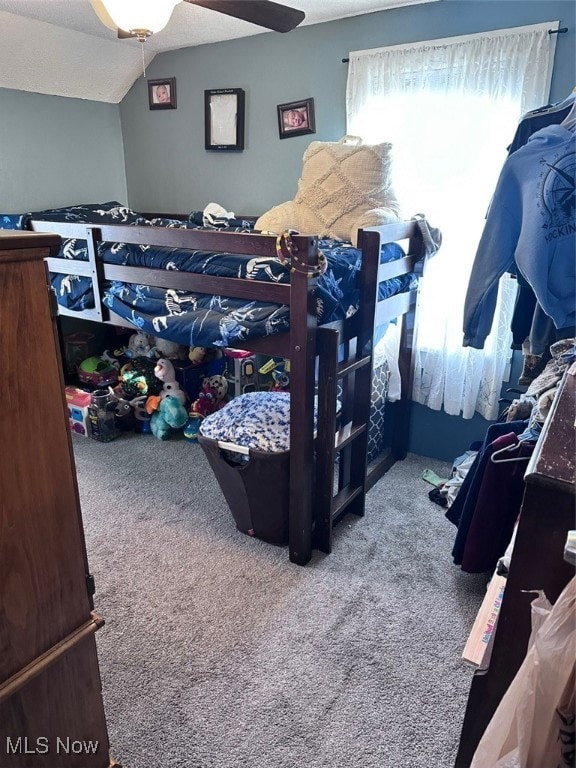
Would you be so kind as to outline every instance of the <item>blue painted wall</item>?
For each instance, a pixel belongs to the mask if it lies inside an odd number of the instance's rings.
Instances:
[[[17,213],[85,202],[95,202],[115,199],[124,202],[127,196],[123,146],[118,105],[5,89],[0,89],[0,213]]]
[[[297,29],[285,35],[266,33],[248,38],[157,55],[147,71],[147,78],[176,77],[178,102],[177,110],[149,111],[146,81],[140,78],[120,105],[130,205],[138,209],[188,210],[201,208],[212,200],[237,213],[258,214],[274,205],[294,197],[304,151],[311,140],[337,140],[345,134],[345,96],[347,67],[341,60],[354,50],[484,31],[559,19],[570,31],[559,36],[551,95],[553,101],[563,99],[575,85],[575,4],[570,0],[446,0],[400,8]],[[237,153],[205,151],[204,146],[204,89],[240,87],[246,91],[246,149]],[[279,140],[275,105],[309,97],[315,100],[317,134]]]

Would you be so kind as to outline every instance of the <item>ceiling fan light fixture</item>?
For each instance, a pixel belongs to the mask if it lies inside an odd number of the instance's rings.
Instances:
[[[162,30],[167,24],[175,7],[180,0],[102,0],[105,9],[118,28],[134,34],[142,41],[149,36]]]

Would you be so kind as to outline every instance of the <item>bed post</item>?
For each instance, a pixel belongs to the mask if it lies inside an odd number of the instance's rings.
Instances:
[[[317,325],[315,299],[316,277],[311,277],[308,272],[315,269],[317,264],[317,239],[307,238],[308,246],[306,255],[299,249],[297,261],[293,261],[291,279],[290,348],[291,405],[290,410],[289,555],[291,561],[302,566],[310,560],[312,549],[314,485],[314,398],[316,343],[316,329]]]
[[[412,406],[412,392],[414,377],[415,354],[417,323],[418,296],[420,289],[420,279],[422,275],[425,261],[422,237],[414,235],[409,238],[408,253],[419,255],[419,259],[415,261],[413,271],[418,281],[417,287],[409,310],[401,317],[400,352],[398,361],[401,381],[401,399],[394,404],[394,429],[391,441],[391,447],[392,455],[395,460],[403,460],[407,456],[410,433],[410,425]]]

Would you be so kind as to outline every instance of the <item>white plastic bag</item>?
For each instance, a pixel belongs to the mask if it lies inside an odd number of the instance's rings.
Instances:
[[[542,595],[534,601],[532,642],[523,663],[493,716],[478,746],[470,768],[555,768],[566,765],[566,749],[562,752],[566,736],[562,718],[557,711],[573,707],[574,672],[576,660],[576,576],[565,588],[554,605],[544,618],[547,607]]]

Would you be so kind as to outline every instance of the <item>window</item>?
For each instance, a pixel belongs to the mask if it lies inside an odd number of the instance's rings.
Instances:
[[[524,112],[547,102],[556,36],[547,32],[558,27],[557,22],[355,53],[350,55],[347,95],[347,133],[360,136],[368,143],[391,141],[394,147],[394,184],[406,218],[421,212],[444,234],[442,248],[429,262],[421,293],[413,399],[435,409],[470,418],[478,411],[488,419],[496,418],[503,374],[510,355],[510,323],[516,290],[515,279],[502,277],[493,328],[483,351],[462,347],[462,323],[465,292],[488,206],[519,119]]]

